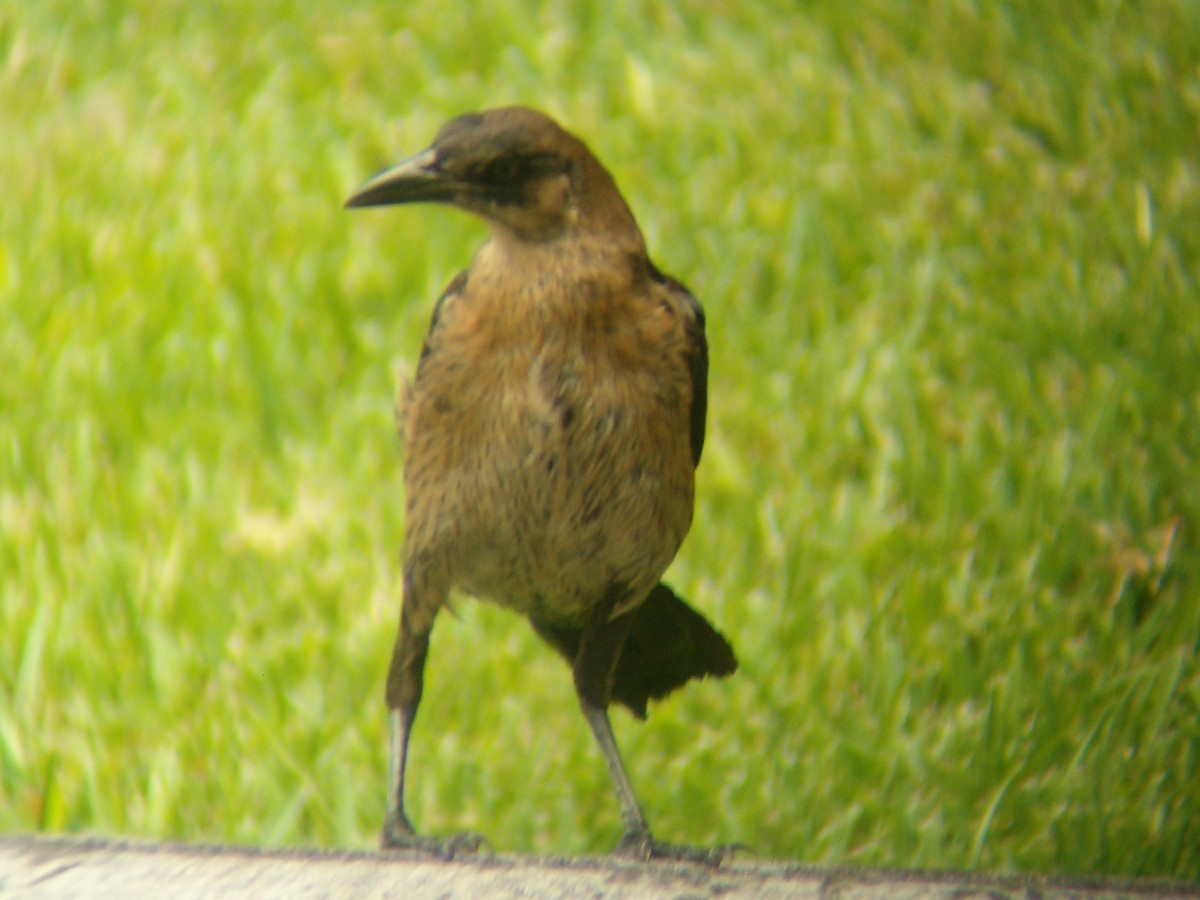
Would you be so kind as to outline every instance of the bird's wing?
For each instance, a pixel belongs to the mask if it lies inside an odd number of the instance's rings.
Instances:
[[[458,274],[444,290],[435,303],[431,317],[431,321],[423,341],[415,374],[412,379],[405,375],[400,377],[394,404],[395,420],[401,445],[407,447],[409,443],[409,415],[413,400],[414,390],[414,380],[419,380],[422,365],[431,352],[436,339],[440,317],[447,303],[462,292],[467,280],[467,271]]]
[[[685,359],[688,366],[692,391],[690,414],[690,439],[694,465],[699,465],[705,437],[707,406],[707,386],[709,362],[704,313],[700,304],[685,285],[664,273],[651,263],[650,268],[651,277],[669,292],[678,307],[685,313]]]
[[[705,436],[707,405],[707,386],[709,362],[703,309],[697,300],[683,286],[676,283],[677,288],[684,293],[690,315],[686,323],[687,346],[686,355],[692,386],[692,399],[690,413],[690,434],[694,465],[699,464]]]
[[[432,311],[430,324],[423,342],[418,363],[418,373],[420,364],[430,353],[436,337],[440,316],[446,304],[462,292],[467,282],[468,272],[464,270],[456,275],[444,290],[437,300]]]

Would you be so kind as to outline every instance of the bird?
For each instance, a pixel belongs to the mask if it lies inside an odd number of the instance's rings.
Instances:
[[[490,235],[438,299],[398,416],[404,452],[405,524],[400,618],[385,683],[391,738],[387,809],[380,845],[450,857],[477,852],[486,840],[470,832],[443,838],[418,834],[404,808],[409,742],[421,698],[432,625],[453,591],[498,604],[528,618],[535,632],[570,664],[579,705],[608,769],[620,807],[623,832],[615,852],[642,860],[660,858],[720,864],[732,850],[672,844],[654,837],[630,782],[607,713],[614,702],[644,720],[648,705],[695,678],[730,676],[738,665],[730,641],[660,580],[690,528],[707,411],[708,350],[703,309],[687,288],[651,263],[640,228],[610,173],[579,138],[539,111],[512,105],[459,115],[440,128],[430,147],[372,177],[344,202],[349,208],[418,203],[446,204],[482,219]]]

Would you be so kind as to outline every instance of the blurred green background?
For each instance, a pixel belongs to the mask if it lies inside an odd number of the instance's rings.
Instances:
[[[100,833],[265,846],[373,847],[382,818],[386,747],[382,683],[398,610],[403,496],[391,404],[398,373],[412,367],[435,296],[485,236],[480,224],[445,209],[344,212],[339,203],[372,172],[426,145],[442,121],[462,111],[517,101],[544,108],[581,135],[612,170],[641,221],[657,264],[686,282],[706,305],[713,358],[710,423],[693,531],[667,579],[730,634],[743,663],[735,679],[694,685],[654,708],[645,726],[614,714],[633,779],[659,836],[696,842],[745,841],[761,856],[829,863],[1200,877],[1200,6],[1194,2],[696,2],[536,3],[20,0],[0,6],[0,743],[0,830]],[[620,834],[618,811],[562,664],[515,616],[465,600],[438,625],[414,744],[412,814],[425,831],[479,830],[507,852],[606,852]]]

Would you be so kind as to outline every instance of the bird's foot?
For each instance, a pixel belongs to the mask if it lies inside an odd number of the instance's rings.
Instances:
[[[747,849],[745,845],[737,844],[720,845],[713,847],[702,847],[674,844],[657,840],[647,831],[631,831],[625,833],[614,852],[617,855],[631,858],[641,861],[660,860],[696,863],[715,867],[731,860],[736,852]]]
[[[385,823],[381,837],[380,845],[382,850],[409,850],[447,860],[478,854],[485,846],[490,852],[491,846],[484,836],[474,833],[466,832],[443,837],[433,837],[418,835],[406,818],[389,815]]]

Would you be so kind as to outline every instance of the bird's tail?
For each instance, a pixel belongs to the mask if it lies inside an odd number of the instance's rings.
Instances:
[[[723,677],[731,674],[737,669],[737,662],[730,642],[708,622],[706,618],[683,601],[661,581],[643,603],[630,613],[634,617],[615,670],[611,701],[623,704],[639,719],[646,719],[648,701],[663,698],[692,679],[708,676]],[[579,630],[556,628],[534,621],[534,630],[571,662],[578,650],[581,634]]]

